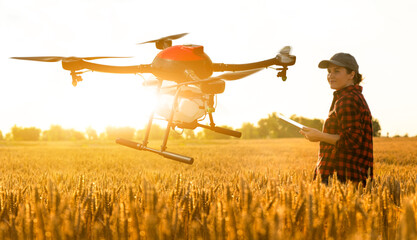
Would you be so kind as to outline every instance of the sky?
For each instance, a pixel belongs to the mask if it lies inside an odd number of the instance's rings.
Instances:
[[[46,130],[53,124],[82,131],[91,126],[99,132],[104,131],[106,126],[129,126],[139,129],[145,126],[148,116],[156,102],[154,89],[142,87],[143,80],[151,78],[150,74],[136,75],[121,75],[90,72],[82,75],[84,80],[74,88],[68,71],[63,70],[60,63],[49,63],[13,60],[13,56],[129,56],[133,58],[110,60],[96,60],[97,63],[121,65],[150,64],[158,52],[153,45],[136,45],[142,42],[173,34],[190,33],[173,44],[202,44],[207,55],[216,63],[246,63],[273,58],[281,48],[288,45],[292,47],[292,54],[297,56],[297,63],[289,68],[285,82],[276,77],[276,71],[267,69],[239,81],[227,82],[225,92],[217,97],[218,102],[214,118],[216,125],[228,125],[238,129],[246,121],[256,125],[259,119],[268,117],[272,112],[315,118],[326,119],[334,91],[329,88],[326,77],[327,71],[317,67],[318,63],[338,52],[350,52],[358,61],[360,73],[364,76],[363,92],[374,118],[378,119],[382,128],[382,135],[417,135],[417,84],[415,70],[417,51],[417,1],[411,0],[388,1],[384,0],[319,0],[269,1],[265,0],[213,1],[163,0],[158,1],[110,0],[79,0],[65,1],[53,0],[22,1],[0,0],[0,67],[1,71],[0,90],[0,129],[5,135],[13,125],[28,127],[34,126]]]

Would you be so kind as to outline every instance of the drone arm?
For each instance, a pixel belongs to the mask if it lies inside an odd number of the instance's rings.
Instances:
[[[137,65],[131,66],[115,66],[99,64],[89,62],[81,60],[76,60],[78,61],[67,61],[69,62],[63,61],[62,64],[63,68],[67,70],[73,71],[77,71],[87,69],[92,71],[108,73],[123,74],[149,73],[152,73],[150,64]]]
[[[277,57],[262,61],[252,63],[242,64],[231,64],[217,63],[213,63],[213,71],[217,72],[230,71],[242,71],[246,70],[262,68],[266,68],[273,65],[286,66],[290,66],[295,64],[295,56],[290,56],[289,58],[283,59],[277,56]]]
[[[241,71],[253,69],[264,68],[268,67],[275,64],[276,60],[275,58],[274,58],[266,60],[252,63],[242,64],[231,64],[217,63],[213,63],[213,71],[215,72],[234,71]]]

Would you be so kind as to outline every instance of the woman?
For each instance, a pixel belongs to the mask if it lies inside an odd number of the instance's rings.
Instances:
[[[305,127],[300,131],[309,141],[316,142],[320,141],[319,159],[315,171],[315,175],[320,174],[323,183],[328,183],[328,178],[336,173],[339,181],[344,182],[348,180],[365,184],[368,177],[373,178],[373,150],[372,127],[372,117],[368,106],[362,93],[362,86],[358,86],[362,79],[362,75],[358,72],[359,67],[355,59],[352,55],[345,53],[337,53],[329,60],[324,60],[319,63],[319,68],[323,68],[328,70],[327,79],[330,85],[330,88],[335,90],[333,101],[331,105],[328,117],[325,122],[322,132],[316,129]]]

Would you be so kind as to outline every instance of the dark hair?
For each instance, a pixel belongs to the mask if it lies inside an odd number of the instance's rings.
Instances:
[[[355,72],[355,75],[353,79],[355,85],[360,84],[358,83],[362,82],[363,78],[361,74],[357,72]],[[354,70],[347,68],[346,67],[347,73],[348,74],[349,74]]]

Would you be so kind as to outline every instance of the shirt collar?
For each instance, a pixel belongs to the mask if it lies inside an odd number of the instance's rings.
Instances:
[[[334,97],[339,98],[349,93],[349,92],[356,91],[360,93],[362,92],[363,87],[357,84],[353,85],[351,85],[344,88],[336,91],[333,93]]]

